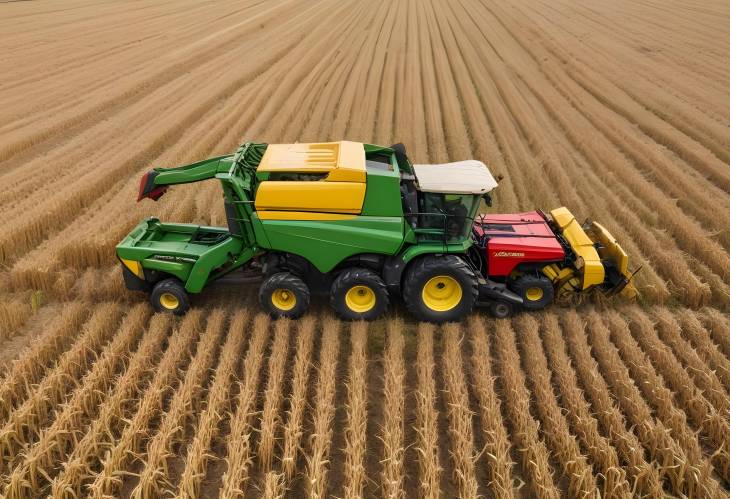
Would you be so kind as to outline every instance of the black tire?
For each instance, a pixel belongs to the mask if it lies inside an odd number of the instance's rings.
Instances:
[[[514,280],[511,285],[511,289],[523,299],[523,308],[534,311],[543,309],[552,303],[554,299],[554,288],[553,284],[547,277],[535,275],[525,274]]]
[[[288,272],[281,272],[272,275],[264,280],[260,286],[259,295],[259,301],[263,309],[274,318],[285,317],[295,319],[301,317],[308,309],[310,301],[310,292],[308,287],[304,281],[295,275]]]
[[[490,312],[492,316],[499,319],[511,317],[514,313],[515,308],[513,304],[505,301],[492,301],[489,307]]]
[[[180,316],[185,314],[190,307],[189,298],[183,285],[178,279],[172,278],[168,278],[155,284],[150,294],[150,301],[155,311],[169,313]]]
[[[418,260],[407,269],[403,287],[403,297],[409,311],[419,320],[436,323],[441,323],[451,321],[458,321],[471,312],[478,298],[478,280],[473,270],[463,259],[453,255],[426,256]],[[424,299],[424,292],[428,297],[428,291],[423,289],[429,284],[429,288],[443,289],[453,286],[453,282],[457,283],[461,294],[452,298],[458,298],[452,306],[449,302],[455,300],[442,300],[437,296]],[[436,278],[445,276],[449,277],[445,282],[441,282]]]
[[[343,320],[364,320],[371,321],[382,315],[387,309],[389,305],[389,297],[386,286],[381,277],[371,270],[363,268],[353,268],[345,270],[339,274],[332,284],[330,292],[330,303],[336,314]]]

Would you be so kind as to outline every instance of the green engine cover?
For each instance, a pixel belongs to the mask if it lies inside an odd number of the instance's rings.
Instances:
[[[330,271],[343,260],[351,256],[363,253],[376,253],[390,255],[396,254],[402,246],[404,237],[403,217],[385,217],[359,216],[348,220],[328,221],[307,221],[259,220],[261,230],[265,233],[266,249],[297,254],[307,259],[321,272],[325,273]],[[260,243],[265,239],[257,237]]]

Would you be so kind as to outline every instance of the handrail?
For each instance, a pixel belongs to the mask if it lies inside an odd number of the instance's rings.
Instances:
[[[462,219],[465,225],[469,223],[470,232],[474,222],[474,218],[464,215],[455,215],[439,212],[412,212],[404,215],[407,220],[410,217],[432,216],[441,217],[443,220],[443,225],[441,228],[437,227],[418,227],[418,219],[417,222],[417,227],[412,230],[417,234],[431,234],[436,235],[440,233],[443,243],[447,244],[449,240],[448,228],[448,221],[451,219]],[[426,232],[428,231],[438,231],[436,232]]]

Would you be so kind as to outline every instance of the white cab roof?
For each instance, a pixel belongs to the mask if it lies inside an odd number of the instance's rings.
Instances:
[[[420,190],[424,192],[434,192],[458,194],[483,194],[489,192],[498,185],[488,168],[483,162],[476,160],[467,160],[463,161],[441,164],[419,165],[413,165]]]

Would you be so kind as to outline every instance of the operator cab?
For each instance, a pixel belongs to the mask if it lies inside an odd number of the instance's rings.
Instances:
[[[484,163],[474,160],[470,160],[441,164],[422,165],[424,164],[411,165],[402,144],[391,145],[401,171],[401,197],[405,219],[418,234],[421,241],[460,241],[469,237],[472,229],[474,215],[478,209],[481,197],[488,197],[488,193],[498,185]]]

